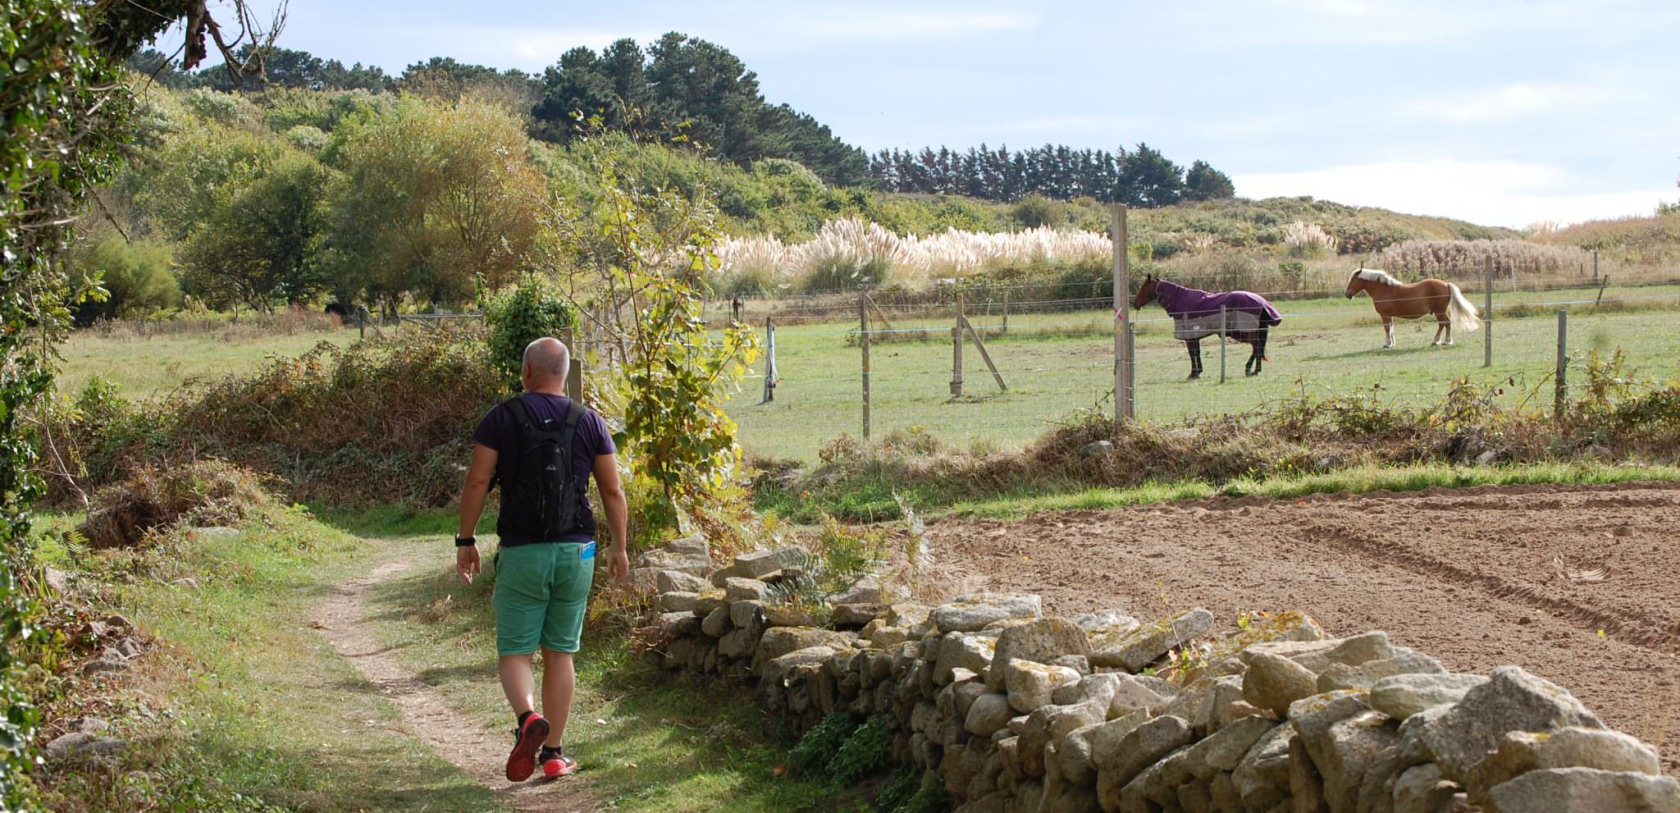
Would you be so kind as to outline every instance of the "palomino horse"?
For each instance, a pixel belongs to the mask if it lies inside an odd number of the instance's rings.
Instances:
[[[1200,348],[1200,339],[1220,334],[1221,306],[1225,309],[1225,333],[1229,337],[1251,345],[1252,353],[1245,365],[1245,375],[1254,376],[1261,372],[1270,327],[1281,323],[1281,315],[1267,300],[1257,294],[1244,291],[1210,292],[1186,287],[1162,280],[1147,274],[1131,304],[1135,308],[1141,308],[1151,301],[1158,301],[1174,320],[1174,337],[1186,342],[1192,365],[1190,379],[1199,378],[1203,370]]]
[[[1452,345],[1452,327],[1470,331],[1478,330],[1481,323],[1475,307],[1456,285],[1439,279],[1427,279],[1406,285],[1383,270],[1361,268],[1352,273],[1346,289],[1346,297],[1351,298],[1362,291],[1369,294],[1384,326],[1386,348],[1394,347],[1393,319],[1397,317],[1414,319],[1433,313],[1438,326],[1432,345]]]

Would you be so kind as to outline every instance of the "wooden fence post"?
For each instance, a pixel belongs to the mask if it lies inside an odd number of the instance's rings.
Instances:
[[[581,360],[582,349],[576,344],[574,332],[569,328],[561,328],[557,337],[569,350],[569,361],[566,379],[566,386],[567,396],[576,402],[583,403],[583,376]]]
[[[960,314],[952,329],[953,365],[952,379],[950,383],[950,390],[952,398],[960,398],[963,394],[963,365],[962,352],[963,338],[961,322]]]
[[[1116,202],[1113,209],[1113,304],[1115,315],[1115,419],[1118,424],[1135,418],[1131,385],[1133,362],[1133,335],[1129,312],[1129,265],[1127,208],[1124,203]]]
[[[859,290],[858,309],[860,324],[860,338],[862,373],[862,435],[865,443],[869,442],[871,431],[870,400],[870,353],[869,298],[866,290]]]
[[[964,295],[959,289],[956,299],[956,317],[952,331],[953,347],[953,373],[950,385],[951,397],[956,398],[963,397],[963,337],[962,328],[964,316]]]
[[[1559,419],[1563,417],[1566,406],[1567,392],[1566,376],[1567,370],[1567,310],[1560,309],[1557,313],[1558,318],[1557,337],[1557,351],[1555,377],[1555,396],[1554,419]]]

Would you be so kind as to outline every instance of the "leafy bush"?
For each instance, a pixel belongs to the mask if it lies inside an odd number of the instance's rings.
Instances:
[[[1060,209],[1056,204],[1041,195],[1034,194],[1023,197],[1009,209],[1011,218],[1022,227],[1030,229],[1058,225],[1062,220]]]
[[[827,715],[803,735],[789,754],[788,767],[794,771],[808,774],[824,767],[859,726],[857,715],[843,711],[836,711]]]
[[[517,390],[520,380],[523,354],[527,345],[538,338],[568,336],[577,326],[577,315],[559,291],[544,277],[527,273],[514,287],[491,300],[485,309],[485,319],[489,327],[488,338],[490,361]]]
[[[835,781],[844,784],[853,784],[891,766],[893,730],[879,717],[870,719],[851,733],[829,759],[826,767],[828,775]]]
[[[181,302],[181,289],[171,268],[172,252],[170,244],[148,240],[129,241],[114,233],[107,233],[84,245],[75,260],[76,271],[85,285],[97,280],[105,292],[104,296],[86,301],[76,309],[77,322],[84,325],[97,320],[143,315],[178,306]]]

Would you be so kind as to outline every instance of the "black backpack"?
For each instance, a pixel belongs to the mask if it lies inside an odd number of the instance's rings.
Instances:
[[[518,430],[518,444],[511,481],[502,482],[502,496],[497,531],[503,545],[558,541],[563,535],[579,531],[579,512],[581,491],[573,463],[573,441],[583,408],[571,402],[562,420],[536,419],[521,398],[516,396],[503,404],[510,410]]]

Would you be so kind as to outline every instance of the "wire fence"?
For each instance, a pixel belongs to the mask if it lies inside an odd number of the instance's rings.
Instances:
[[[749,450],[808,458],[835,434],[862,434],[866,419],[874,439],[924,431],[960,445],[1019,447],[1082,410],[1112,414],[1116,360],[1113,300],[1086,296],[1020,301],[953,299],[947,303],[863,300],[854,293],[848,315],[784,325],[785,300],[745,302],[743,320],[777,325],[780,383],[774,403],[733,408]],[[1135,412],[1140,419],[1164,423],[1195,416],[1247,413],[1302,394],[1357,395],[1389,403],[1437,402],[1455,379],[1503,383],[1510,397],[1551,405],[1559,375],[1560,310],[1568,312],[1563,351],[1564,384],[1590,353],[1624,352],[1631,375],[1668,381],[1680,374],[1680,333],[1670,327],[1680,308],[1680,285],[1611,289],[1602,286],[1506,291],[1462,290],[1482,319],[1479,330],[1453,329],[1451,345],[1435,346],[1435,317],[1395,321],[1395,348],[1386,349],[1382,321],[1368,298],[1277,299],[1283,323],[1271,329],[1261,374],[1243,375],[1252,348],[1214,336],[1201,341],[1203,372],[1193,381],[1187,343],[1174,338],[1174,320],[1155,305],[1132,311]],[[867,420],[863,382],[865,338],[869,347]]]

